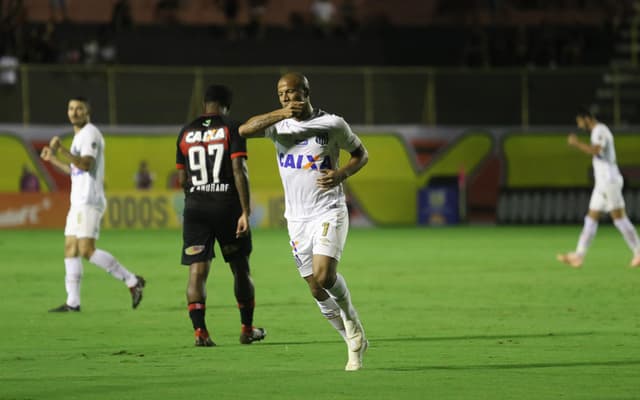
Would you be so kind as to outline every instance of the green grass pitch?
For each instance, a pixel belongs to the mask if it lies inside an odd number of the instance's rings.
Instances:
[[[147,278],[148,284],[140,309],[132,310],[125,286],[85,261],[82,313],[50,314],[47,309],[64,302],[63,236],[61,231],[0,231],[0,400],[73,399],[370,399],[640,399],[640,271],[627,268],[631,255],[618,231],[603,223],[582,270],[574,270],[556,263],[555,252],[572,249],[578,237],[580,227],[486,227],[351,229],[340,270],[346,278],[371,343],[363,370],[351,373],[343,371],[346,360],[346,346],[321,315],[298,274],[290,254],[285,230],[254,230],[253,274],[257,295],[256,324],[269,330],[266,341],[244,347],[238,343],[239,321],[228,267],[216,258],[209,281],[207,321],[218,348],[195,348],[185,303],[187,270],[179,265],[180,231],[104,231],[98,246],[112,252],[124,265]]]

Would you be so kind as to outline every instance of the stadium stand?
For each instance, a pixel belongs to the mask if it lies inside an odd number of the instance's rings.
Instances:
[[[465,1],[461,2],[402,0],[402,6],[389,2],[352,1],[352,19],[346,19],[342,1],[335,1],[336,12],[329,34],[319,34],[313,23],[310,12],[312,0],[289,1],[281,0],[264,1],[262,17],[263,34],[256,36],[251,24],[251,8],[241,1],[237,19],[239,33],[229,36],[223,11],[212,2],[175,0],[175,15],[168,19],[157,15],[156,9],[163,1],[144,0],[134,1],[68,2],[67,18],[58,18],[51,13],[49,0],[32,0],[22,12],[5,13],[7,36],[23,62],[62,62],[71,63],[115,62],[129,64],[218,65],[252,65],[258,60],[261,65],[280,65],[283,40],[296,51],[296,57],[288,62],[298,65],[367,65],[498,66],[531,65],[552,67],[559,65],[606,65],[613,54],[616,36],[626,20],[623,16],[634,12],[630,1],[546,1],[528,2],[513,0],[497,2]],[[129,4],[130,23],[123,24],[114,15],[115,5]]]

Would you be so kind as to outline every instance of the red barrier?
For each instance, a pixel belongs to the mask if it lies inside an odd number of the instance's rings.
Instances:
[[[0,193],[0,229],[41,228],[64,228],[69,205],[69,193]]]

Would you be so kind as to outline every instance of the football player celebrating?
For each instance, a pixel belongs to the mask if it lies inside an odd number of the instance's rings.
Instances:
[[[306,77],[298,73],[287,73],[280,78],[277,85],[277,93],[282,108],[268,113],[252,117],[238,129],[243,137],[266,137],[275,142],[280,174],[285,194],[285,212],[293,255],[300,275],[305,280],[323,315],[346,340],[348,348],[348,361],[345,369],[349,371],[359,370],[362,366],[362,357],[368,345],[360,319],[351,301],[350,293],[345,280],[336,270],[345,244],[348,228],[348,214],[342,184],[347,178],[360,170],[368,162],[368,153],[360,140],[352,131],[344,119],[315,108],[311,105],[309,83]],[[339,149],[347,150],[351,156],[346,165],[339,167]]]

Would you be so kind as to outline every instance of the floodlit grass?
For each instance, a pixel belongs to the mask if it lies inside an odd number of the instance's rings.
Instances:
[[[256,324],[269,330],[267,340],[245,347],[238,343],[239,321],[228,267],[216,258],[208,286],[209,294],[207,320],[218,348],[195,348],[185,302],[186,268],[179,266],[180,231],[104,231],[98,243],[133,271],[146,277],[148,284],[140,309],[131,310],[127,288],[96,267],[85,262],[81,313],[49,314],[46,310],[65,301],[62,231],[0,231],[0,400],[73,399],[403,399],[632,399],[640,397],[640,271],[626,268],[632,256],[618,232],[604,223],[581,271],[557,264],[554,253],[574,248],[580,227],[482,227],[379,229],[352,229],[340,268],[347,281],[371,342],[363,371],[345,373],[346,347],[317,309],[290,256],[285,230],[255,230],[252,266],[257,295]]]

